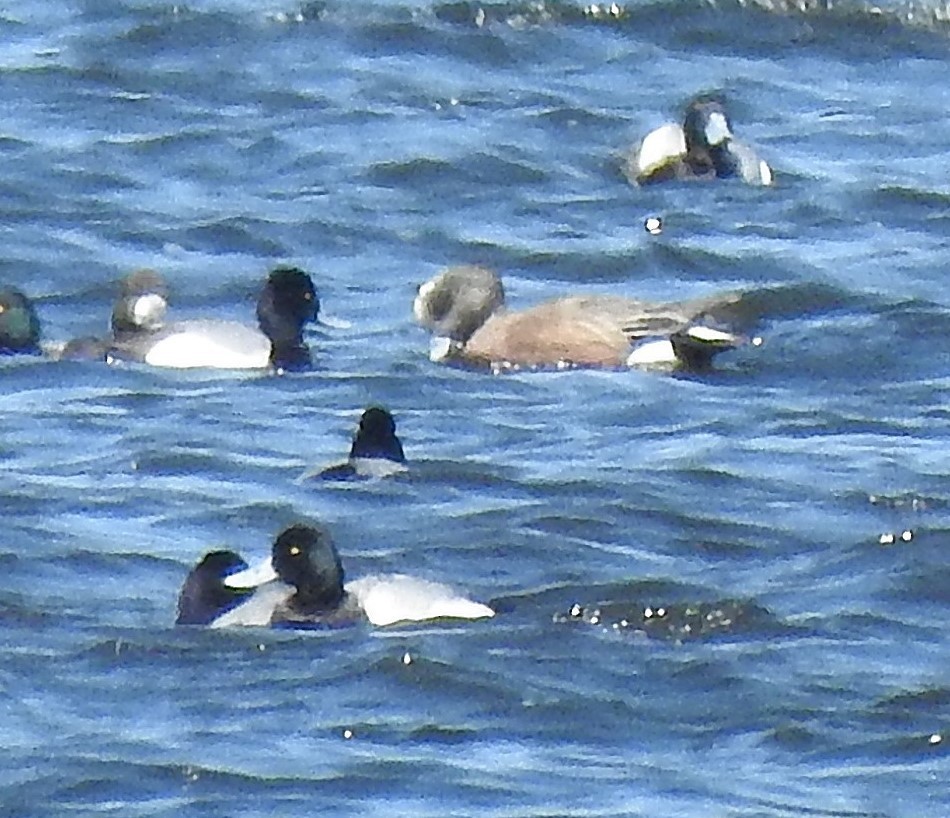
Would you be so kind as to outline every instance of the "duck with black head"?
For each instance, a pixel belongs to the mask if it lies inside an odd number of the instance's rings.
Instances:
[[[315,476],[327,480],[346,480],[389,477],[407,471],[405,454],[400,440],[396,433],[396,424],[391,413],[383,407],[375,406],[366,409],[362,414],[346,462],[315,471],[309,471],[300,478],[305,479]]]
[[[704,95],[694,99],[686,106],[682,124],[668,123],[650,132],[626,160],[624,171],[630,181],[639,185],[644,185],[673,180],[688,181],[702,181],[736,178],[753,185],[771,185],[774,180],[771,168],[752,148],[735,138],[732,124],[721,99],[713,95]]]
[[[346,582],[341,558],[328,532],[323,527],[307,524],[295,524],[281,531],[274,541],[270,555],[258,565],[246,570],[240,570],[240,558],[230,552],[213,552],[203,558],[187,578],[179,600],[178,624],[204,624],[212,627],[249,626],[306,627],[347,624],[364,621],[378,626],[441,619],[480,619],[494,616],[494,611],[487,605],[471,600],[444,584],[402,574],[371,575]]]
[[[111,359],[134,361],[158,367],[179,368],[256,369],[300,370],[310,366],[310,352],[303,336],[305,326],[318,318],[319,302],[311,277],[299,268],[281,267],[271,271],[264,283],[257,302],[257,328],[239,322],[216,319],[199,319],[165,322],[166,299],[160,278],[140,278],[132,283],[127,280],[113,311],[113,339],[108,352]]]
[[[730,330],[717,313],[741,301],[741,294],[733,293],[687,301],[653,302],[610,295],[567,295],[521,310],[507,310],[502,280],[491,270],[477,266],[457,266],[444,271],[420,286],[412,308],[417,322],[433,334],[430,356],[434,361],[452,361],[498,371],[527,368],[675,366],[697,369],[708,367],[715,355],[746,343],[746,337]]]
[[[248,569],[247,563],[235,552],[228,550],[215,550],[205,555],[189,573],[180,592],[177,607],[176,625],[197,625],[217,628],[238,625],[253,625],[269,619],[276,608],[287,601],[293,592],[292,587],[276,584],[257,590],[231,588],[225,584],[225,580],[232,575]]]

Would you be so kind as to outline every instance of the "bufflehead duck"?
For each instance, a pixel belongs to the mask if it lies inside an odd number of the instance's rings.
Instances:
[[[625,168],[625,173],[631,182],[642,185],[671,180],[705,180],[729,178],[739,178],[750,184],[769,185],[773,183],[773,174],[768,164],[758,156],[752,148],[735,139],[730,120],[721,101],[713,97],[700,97],[688,103],[682,125],[670,123],[661,126],[648,134],[628,159]]]

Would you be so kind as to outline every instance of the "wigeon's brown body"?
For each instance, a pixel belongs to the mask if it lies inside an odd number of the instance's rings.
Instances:
[[[495,273],[482,267],[464,266],[449,269],[421,286],[414,304],[415,318],[435,335],[448,340],[448,348],[442,357],[481,366],[543,367],[547,366],[620,367],[637,364],[631,357],[635,345],[646,338],[666,338],[672,363],[706,363],[718,351],[736,346],[742,339],[722,331],[703,339],[688,335],[708,310],[734,303],[741,297],[735,294],[682,302],[656,303],[614,296],[584,295],[561,297],[524,310],[508,311],[505,307],[503,286]]]

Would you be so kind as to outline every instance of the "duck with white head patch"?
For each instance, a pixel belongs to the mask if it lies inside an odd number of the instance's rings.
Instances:
[[[659,127],[647,135],[627,160],[624,170],[631,182],[641,185],[673,180],[687,181],[737,178],[754,185],[771,185],[774,180],[771,168],[753,149],[735,138],[731,122],[722,101],[715,96],[700,96],[691,101],[686,108],[682,124],[669,123]]]

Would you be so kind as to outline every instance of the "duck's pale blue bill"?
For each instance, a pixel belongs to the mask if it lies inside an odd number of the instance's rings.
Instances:
[[[254,588],[278,579],[278,576],[273,566],[272,560],[269,558],[254,566],[227,576],[224,580],[225,585],[232,588]]]

